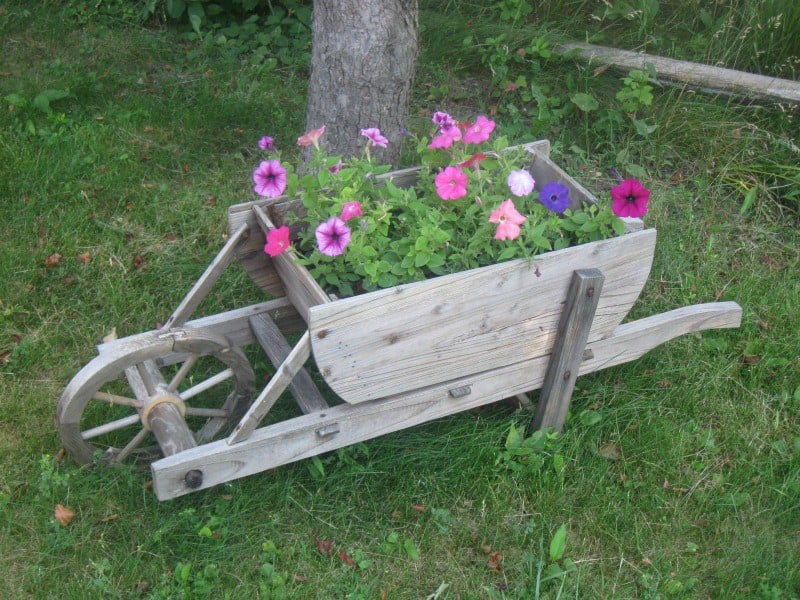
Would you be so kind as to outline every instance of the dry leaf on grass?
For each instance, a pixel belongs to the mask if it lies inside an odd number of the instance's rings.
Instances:
[[[487,568],[497,573],[502,573],[502,565],[503,555],[501,551],[494,551],[490,553],[489,558],[487,562]]]
[[[59,253],[54,253],[45,258],[45,263],[46,268],[53,268],[59,265],[60,261],[61,261],[62,257]]]
[[[316,545],[320,552],[324,555],[329,556],[332,554],[334,542],[333,540],[323,540],[315,536],[314,539]]]
[[[622,453],[619,447],[618,447],[612,443],[603,443],[598,450],[598,455],[606,459],[614,461],[619,461],[622,457]]]
[[[61,525],[65,527],[69,525],[75,516],[75,512],[69,508],[65,507],[60,504],[56,504],[54,510],[54,517]]]

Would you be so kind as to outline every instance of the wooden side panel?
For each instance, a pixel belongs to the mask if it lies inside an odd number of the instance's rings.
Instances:
[[[655,249],[656,230],[649,229],[619,237],[543,254],[530,261],[513,261],[375,292],[309,308],[309,323],[313,352],[320,371],[332,389],[347,402],[357,403],[397,394],[550,354],[574,270],[597,268],[606,278],[588,340],[593,341],[608,335],[622,321],[641,292],[649,273]]]

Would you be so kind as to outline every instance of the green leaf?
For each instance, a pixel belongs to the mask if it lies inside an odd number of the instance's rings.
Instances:
[[[512,423],[509,430],[505,444],[505,448],[508,450],[513,450],[521,447],[523,441],[523,437],[520,433],[516,428],[514,424]]]
[[[403,543],[403,547],[407,555],[413,560],[419,560],[419,553],[417,548],[413,540],[406,538]]]
[[[557,561],[562,558],[566,547],[566,525],[562,524],[555,534],[550,544],[549,555],[551,561]]]
[[[634,120],[634,125],[636,130],[638,134],[644,137],[648,136],[656,130],[658,126],[657,124],[650,125],[644,120]]]
[[[66,98],[70,95],[69,91],[53,89],[49,89],[41,92],[34,98],[33,104],[41,111],[48,114],[51,112],[50,103],[60,99]]]
[[[600,422],[602,418],[600,414],[596,411],[592,410],[585,410],[580,413],[580,419],[581,423],[585,426],[591,426],[595,425]]]
[[[599,103],[597,99],[590,94],[584,93],[578,93],[570,97],[570,99],[578,108],[584,112],[590,112],[599,109]]]
[[[167,14],[172,18],[177,19],[182,16],[186,9],[186,5],[184,0],[166,0],[165,6]]]
[[[199,36],[201,32],[200,27],[205,16],[205,12],[201,3],[197,2],[192,2],[187,9],[189,20],[193,28]]]

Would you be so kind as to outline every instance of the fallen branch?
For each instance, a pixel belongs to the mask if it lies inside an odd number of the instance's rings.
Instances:
[[[584,43],[563,43],[555,46],[554,51],[561,55],[575,56],[586,61],[590,64],[597,62],[619,69],[636,69],[647,71],[647,63],[652,64],[659,78],[683,83],[700,90],[720,92],[781,102],[800,103],[800,82],[755,74],[707,65]]]

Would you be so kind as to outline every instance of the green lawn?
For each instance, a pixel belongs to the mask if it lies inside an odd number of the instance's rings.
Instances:
[[[566,427],[525,463],[502,458],[511,425],[523,427],[530,416],[505,404],[465,413],[160,504],[148,486],[148,470],[81,468],[62,456],[53,414],[61,392],[112,329],[122,338],[162,324],[225,242],[228,205],[252,199],[250,179],[258,137],[268,134],[287,149],[303,131],[307,68],[302,60],[270,60],[278,45],[254,49],[209,35],[201,43],[175,25],[139,24],[118,4],[72,1],[0,5],[0,165],[0,198],[4,207],[0,239],[0,556],[4,565],[2,596],[10,598],[617,598],[800,598],[800,247],[798,109],[702,94],[650,82],[652,98],[611,70],[597,75],[575,61],[545,56],[535,41],[588,26],[594,42],[669,52],[681,58],[737,61],[728,66],[758,66],[753,44],[712,56],[697,54],[714,33],[706,18],[677,0],[662,3],[658,18],[618,19],[585,2],[543,2],[540,11],[511,22],[476,2],[422,2],[422,48],[412,108],[413,125],[440,108],[466,118],[490,112],[514,142],[549,137],[555,160],[602,199],[608,199],[611,166],[645,181],[653,194],[646,224],[659,230],[655,262],[633,319],[696,303],[733,299],[744,308],[741,328],[681,337],[636,361],[579,379]],[[265,300],[243,272],[233,270],[200,309],[209,314]],[[76,513],[65,527],[53,515],[57,504]],[[635,91],[635,106],[623,111],[617,93]],[[261,382],[269,375],[262,357],[254,362]]]

